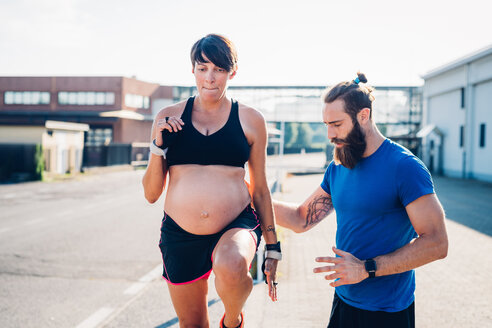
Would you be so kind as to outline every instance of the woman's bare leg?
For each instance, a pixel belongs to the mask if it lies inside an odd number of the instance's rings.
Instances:
[[[207,304],[208,284],[207,279],[201,279],[189,284],[175,285],[168,283],[168,287],[175,310],[179,320],[180,328],[209,328],[209,321]]]
[[[249,266],[253,259],[256,251],[256,243],[252,236],[248,230],[235,228],[227,231],[220,239],[214,250],[213,257],[213,269],[216,277],[215,282],[216,289],[225,307],[225,313],[224,324],[228,327],[236,327],[240,322],[240,314],[245,303],[252,289],[253,285],[252,277],[249,273]]]

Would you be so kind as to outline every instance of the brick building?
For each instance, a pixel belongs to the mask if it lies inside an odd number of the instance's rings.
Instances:
[[[49,172],[63,173],[80,171],[84,167],[136,163],[142,163],[147,159],[150,134],[154,116],[160,109],[173,102],[173,88],[126,77],[0,77],[0,148],[4,160],[0,165],[0,181],[14,181],[16,176],[33,176],[25,173],[37,165],[34,154],[38,146],[41,145],[45,170]],[[26,163],[22,168],[18,163]]]
[[[89,129],[85,137],[85,145],[99,145],[113,143],[123,143],[148,142],[154,113],[166,105],[171,103],[173,99],[173,88],[126,77],[0,77],[0,126],[44,126],[47,120],[89,124]]]

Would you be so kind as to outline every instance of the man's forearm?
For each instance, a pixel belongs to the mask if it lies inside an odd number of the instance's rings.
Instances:
[[[288,228],[298,233],[309,230],[324,219],[333,212],[334,208],[332,203],[331,196],[326,194],[320,189],[314,193],[301,205],[277,201],[273,201],[276,218],[277,223],[281,226]]]
[[[436,260],[441,259],[447,256],[448,244],[447,235],[441,232],[434,235],[422,235],[401,248],[389,254],[379,256],[374,259],[376,261],[377,267],[376,276],[390,275],[405,272],[416,268]]]
[[[297,204],[282,202],[274,199],[273,204],[273,208],[275,212],[275,220],[278,225],[296,232],[301,232],[305,231],[304,226],[306,219],[301,217],[298,205]]]

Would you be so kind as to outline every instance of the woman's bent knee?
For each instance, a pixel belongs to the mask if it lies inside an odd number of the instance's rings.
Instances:
[[[244,257],[237,255],[232,256],[223,256],[214,261],[213,266],[215,276],[226,283],[236,284],[248,278],[248,265],[247,261]]]

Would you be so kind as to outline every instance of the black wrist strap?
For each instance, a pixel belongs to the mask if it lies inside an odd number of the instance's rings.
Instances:
[[[276,251],[281,252],[281,250],[280,241],[275,244],[266,244],[266,245],[265,249],[268,251]]]
[[[365,269],[368,273],[369,274],[369,278],[375,278],[375,275],[377,268],[376,262],[371,258],[372,259],[367,259],[364,263]]]

